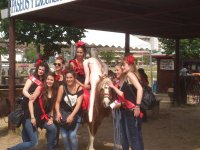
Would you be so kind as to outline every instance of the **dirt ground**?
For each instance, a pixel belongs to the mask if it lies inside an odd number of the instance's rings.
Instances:
[[[148,122],[143,123],[143,136],[144,140],[145,150],[200,150],[200,105],[191,105],[181,106],[177,107],[165,102],[161,102],[160,105],[159,119],[153,119],[152,116],[151,111],[148,111]],[[112,116],[105,118],[97,133],[95,142],[94,147],[98,150],[113,150],[113,131]],[[20,132],[15,133],[8,133],[5,121],[2,118],[0,126],[0,150],[4,150],[8,147],[20,142],[21,138],[20,137]],[[86,125],[80,127],[78,134],[79,142],[79,150],[84,150],[86,147],[88,139],[88,135]],[[43,134],[40,139],[38,150],[46,149],[45,142]],[[60,142],[61,150],[64,149],[62,145],[61,140]],[[2,122],[4,122],[4,126],[3,127]]]

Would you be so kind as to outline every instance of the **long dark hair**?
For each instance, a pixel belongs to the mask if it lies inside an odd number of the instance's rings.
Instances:
[[[54,72],[50,72],[46,75],[48,76],[46,77],[51,76],[54,78],[54,82],[52,88],[52,96],[51,98],[53,105],[54,108],[55,101],[57,96],[58,84],[55,78],[56,76]],[[43,105],[46,106],[48,102],[48,87],[46,83],[46,80],[43,85],[42,97]]]
[[[40,64],[36,65],[36,68],[34,74],[33,72],[33,76],[39,80],[43,81],[42,82],[46,79],[46,75],[47,75],[50,69],[49,68],[48,64],[45,62],[41,62]],[[45,68],[45,70],[44,74],[40,79],[40,76],[38,74],[38,70],[40,66]]]

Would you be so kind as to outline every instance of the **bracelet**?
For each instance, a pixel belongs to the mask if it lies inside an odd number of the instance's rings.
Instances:
[[[136,106],[140,107],[142,105],[140,104],[136,104]]]
[[[35,117],[30,118],[33,119],[35,119]]]

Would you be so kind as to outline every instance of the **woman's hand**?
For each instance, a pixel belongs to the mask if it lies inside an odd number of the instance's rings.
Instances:
[[[112,82],[109,82],[108,85],[110,88],[114,88],[115,87]]]
[[[56,119],[57,122],[60,122],[62,118],[62,116],[60,112],[57,112]]]
[[[91,86],[86,84],[85,83],[83,87],[89,90],[90,90]]]
[[[29,96],[29,100],[33,100],[34,101],[35,100],[35,96],[33,94]]]
[[[73,122],[74,118],[74,117],[71,113],[67,118],[67,123],[69,123],[69,124]]]
[[[48,122],[47,120],[47,125],[49,125],[53,124],[53,118],[51,118],[53,117],[49,118]]]
[[[134,116],[137,117],[140,115],[140,107],[136,106],[134,109]]]
[[[34,116],[32,119],[31,117],[31,123],[34,125],[32,126],[36,126],[36,120]]]

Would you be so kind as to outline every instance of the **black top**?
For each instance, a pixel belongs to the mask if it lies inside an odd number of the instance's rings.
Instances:
[[[125,81],[122,86],[121,90],[124,94],[125,99],[135,104],[136,104],[136,91],[137,91],[135,87],[131,84],[128,83],[128,81]]]
[[[40,116],[41,118],[42,113],[40,107],[39,101],[39,97],[34,101],[33,105],[34,111],[35,120],[36,118],[37,127],[41,127],[42,122]],[[26,119],[30,119],[31,118],[28,105],[29,101],[30,100],[26,97],[25,97],[22,104],[22,107],[24,111],[24,115],[23,122],[24,124]],[[28,91],[31,95],[32,94],[38,86],[37,84],[33,82],[31,86]]]
[[[65,89],[62,96],[61,105],[60,103],[61,108],[67,111],[73,111],[73,110],[76,105],[76,104],[78,97],[82,95],[83,94],[83,90],[80,90],[79,92],[80,85],[78,88],[75,94],[70,93],[68,89],[67,88],[66,83],[63,82],[62,86],[63,84],[63,86],[66,90],[66,91],[65,93]],[[81,112],[81,108],[78,113],[79,115]],[[65,95],[68,94],[68,97]],[[69,101],[68,99],[69,96]]]
[[[48,114],[51,112],[51,111],[53,107],[54,103],[52,98],[48,98],[47,101],[47,103],[44,109],[47,115]]]

